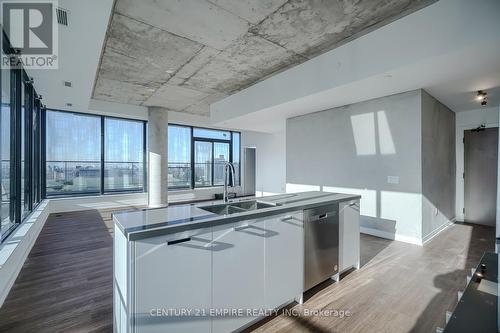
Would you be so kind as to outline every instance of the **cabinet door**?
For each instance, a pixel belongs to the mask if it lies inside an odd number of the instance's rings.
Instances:
[[[304,257],[303,259],[304,248],[303,211],[280,215],[267,220],[265,225],[270,237],[266,238],[265,255],[265,279],[266,285],[265,292],[266,306],[269,308],[275,308],[293,299],[301,294],[303,290],[304,264]]]
[[[214,244],[220,248],[213,250],[213,307],[215,311],[224,310],[235,310],[232,314],[214,316],[212,331],[218,333],[231,332],[243,326],[256,319],[252,314],[248,315],[247,310],[261,309],[264,304],[264,252],[265,240],[268,235],[264,222],[251,220],[230,225],[213,232]]]
[[[340,241],[339,239],[340,254],[339,259],[340,271],[343,271],[352,267],[359,268],[360,246],[359,210],[359,200],[351,200],[353,201],[343,202],[339,204],[340,228]]]
[[[203,316],[204,310],[207,315],[211,305],[211,276],[212,232],[209,228],[141,240],[135,242],[135,322],[136,333],[193,332],[201,332],[206,333],[211,331],[211,321],[209,316]],[[171,314],[167,311],[185,311],[179,315],[179,312]]]

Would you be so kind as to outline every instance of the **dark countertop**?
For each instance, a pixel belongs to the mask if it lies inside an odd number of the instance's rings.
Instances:
[[[146,209],[139,211],[128,211],[113,213],[113,221],[129,240],[135,240],[180,232],[196,229],[226,224],[250,219],[261,218],[278,214],[321,206],[327,204],[358,199],[362,196],[349,194],[318,192],[301,192],[272,196],[261,198],[255,198],[259,201],[275,203],[277,206],[228,215],[218,215],[204,210],[198,207],[221,204],[222,200],[195,204],[174,206],[162,208]],[[254,198],[233,199],[231,202],[254,200]]]
[[[498,296],[485,291],[481,291],[480,285],[484,283],[493,286],[498,294],[498,255],[494,253],[485,253],[482,258],[470,282],[464,292],[443,332],[457,333],[462,332],[498,332]],[[481,263],[487,266],[483,271],[481,268]]]

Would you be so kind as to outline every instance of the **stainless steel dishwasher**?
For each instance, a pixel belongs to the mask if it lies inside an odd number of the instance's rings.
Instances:
[[[330,204],[330,205],[304,210],[304,292],[338,273],[339,255],[339,223],[338,204]]]

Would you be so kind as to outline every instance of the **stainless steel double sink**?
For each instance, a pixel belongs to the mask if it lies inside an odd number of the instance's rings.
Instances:
[[[261,201],[257,200],[247,200],[243,201],[235,202],[230,202],[222,204],[213,205],[207,206],[202,206],[198,208],[214,213],[218,215],[227,215],[245,212],[255,210],[273,207],[279,206],[275,203]]]

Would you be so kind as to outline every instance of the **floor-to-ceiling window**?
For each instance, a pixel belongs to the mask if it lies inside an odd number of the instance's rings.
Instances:
[[[2,68],[0,81],[1,87],[0,132],[0,155],[1,159],[0,178],[0,241],[14,225],[14,217],[11,213],[12,206],[11,205],[11,177],[13,173],[11,169],[11,147],[12,143],[11,136],[12,107],[11,102],[11,70]],[[4,52],[2,47],[2,49],[2,55]]]
[[[46,117],[46,196],[66,194],[83,194],[100,193],[101,187],[100,177],[101,173],[101,118],[97,116],[47,110]]]
[[[219,186],[224,184],[224,166],[225,162],[232,162],[235,166],[235,185],[240,185],[240,133],[230,131],[201,128],[171,124],[168,129],[168,161],[169,159],[168,172],[169,176],[168,185],[169,189],[210,187],[213,186]]]
[[[105,149],[104,160],[104,191],[107,192],[131,190],[140,191],[143,189],[144,173],[144,141],[143,134],[144,126],[142,121],[136,121],[113,118],[105,118],[105,136],[104,145]]]
[[[168,130],[168,188],[189,188],[191,184],[192,173],[191,168],[191,127],[169,125]]]
[[[0,156],[1,160],[0,175],[0,241],[2,241],[22,222],[41,200],[40,184],[42,180],[39,173],[41,163],[39,154],[41,145],[41,141],[39,136],[42,107],[35,89],[33,79],[29,77],[23,67],[6,67],[5,62],[0,64],[1,70],[0,82],[1,88],[0,142]],[[16,57],[13,52],[5,35],[2,40],[2,56]]]
[[[77,113],[55,110],[47,110],[45,117],[45,190],[47,196],[85,195],[144,190],[145,178],[144,166],[145,162],[145,122],[90,114]]]

